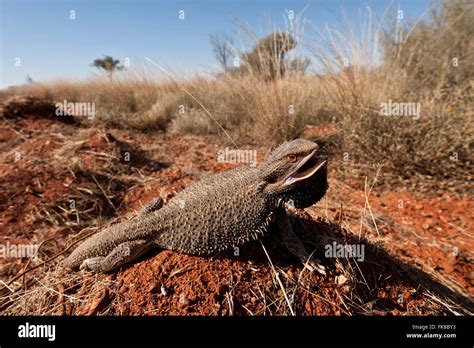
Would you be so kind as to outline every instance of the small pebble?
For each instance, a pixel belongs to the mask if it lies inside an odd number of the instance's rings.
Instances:
[[[148,292],[154,294],[152,293],[157,293],[160,287],[158,282],[153,282],[153,284],[152,282],[148,288]]]
[[[180,294],[179,299],[179,304],[183,306],[185,306],[189,305],[189,300],[184,294]]]

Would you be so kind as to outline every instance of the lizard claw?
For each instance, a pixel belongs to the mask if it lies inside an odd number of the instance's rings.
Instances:
[[[324,276],[328,275],[327,274],[326,271],[326,267],[320,264],[320,262],[318,259],[310,258],[309,260],[304,263],[305,268],[306,268],[311,272],[315,271]]]
[[[100,272],[101,268],[101,262],[103,259],[103,257],[98,257],[94,258],[89,258],[84,260],[80,266],[80,270],[84,271],[97,272],[95,273]]]

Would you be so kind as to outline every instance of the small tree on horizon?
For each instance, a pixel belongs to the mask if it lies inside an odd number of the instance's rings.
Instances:
[[[34,82],[32,78],[28,73],[25,79],[26,84],[33,84]]]
[[[104,58],[102,59],[95,59],[91,66],[96,68],[100,70],[101,69],[105,71],[111,80],[114,72],[123,70],[126,68],[122,65],[119,65],[121,61],[110,56],[104,56]]]
[[[296,41],[290,33],[286,32],[279,32],[277,31],[265,37],[261,38],[250,52],[244,53],[241,57],[244,64],[238,68],[233,70],[234,73],[241,74],[246,74],[250,73],[260,77],[267,81],[276,79],[281,77],[288,73],[293,73],[301,70],[302,65],[306,69],[310,62],[302,60],[288,61],[286,57],[288,52],[296,47]]]
[[[216,35],[211,35],[209,39],[212,46],[213,52],[216,59],[221,66],[224,72],[228,72],[230,67],[229,66],[229,61],[233,58],[232,47],[233,42],[231,38],[227,35],[223,35],[215,34]]]

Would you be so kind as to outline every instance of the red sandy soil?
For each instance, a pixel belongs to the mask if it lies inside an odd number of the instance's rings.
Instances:
[[[331,187],[325,199],[305,212],[299,212],[300,235],[309,247],[317,234],[329,236],[340,242],[356,243],[361,242],[366,245],[366,260],[357,264],[359,276],[348,280],[330,260],[324,261],[324,252],[320,250],[315,253],[330,268],[327,278],[303,270],[299,262],[269,236],[262,240],[278,276],[277,277],[259,241],[242,248],[237,256],[231,251],[208,258],[185,255],[170,251],[155,251],[147,254],[137,262],[113,274],[99,276],[113,285],[105,286],[86,303],[76,304],[64,301],[61,313],[68,315],[120,314],[141,315],[213,315],[290,314],[288,302],[292,303],[294,312],[299,315],[346,315],[351,314],[398,315],[453,314],[442,304],[428,300],[424,292],[428,288],[440,297],[454,299],[461,290],[465,308],[471,309],[474,293],[472,253],[474,242],[472,227],[474,204],[472,198],[457,198],[444,194],[438,197],[424,197],[414,192],[386,192],[379,186],[367,197],[377,229],[368,214],[369,225],[359,223],[366,204],[366,195],[362,191],[331,178]],[[28,109],[26,113],[0,118],[1,180],[0,211],[1,221],[0,243],[38,243],[53,238],[41,255],[43,260],[61,250],[85,227],[102,225],[107,220],[129,218],[153,197],[161,195],[166,201],[192,182],[212,173],[228,170],[236,165],[216,163],[217,149],[225,147],[217,138],[163,134],[145,134],[133,131],[92,127],[75,123],[67,124]],[[6,282],[24,268],[26,260],[1,259],[0,279]],[[58,158],[59,150],[68,143],[83,141],[74,155],[79,159],[80,165],[67,169],[68,157]],[[97,277],[86,273],[81,288],[70,290],[69,295],[81,295]],[[78,210],[91,210],[87,215],[78,215],[67,210],[68,200],[77,196]],[[93,204],[78,198],[86,189],[98,191]],[[268,154],[268,147],[256,147],[261,162]],[[120,160],[120,154],[131,152],[132,160],[127,163]],[[435,275],[449,279],[452,286],[447,288]],[[107,195],[98,190],[92,175]],[[107,163],[107,156],[98,153],[116,157]],[[61,160],[66,160],[66,165],[57,165]],[[73,156],[70,151],[61,156]]]

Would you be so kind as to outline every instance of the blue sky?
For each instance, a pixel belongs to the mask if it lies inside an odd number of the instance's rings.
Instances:
[[[307,6],[303,17],[315,26],[322,27],[326,24],[337,27],[343,11],[354,25],[359,26],[359,13],[369,6],[381,16],[390,1],[336,0],[229,0],[182,0],[178,1],[122,0],[0,0],[1,60],[0,69],[0,88],[24,83],[28,74],[35,81],[48,81],[60,78],[85,79],[96,72],[89,64],[95,59],[104,55],[110,55],[122,61],[126,57],[130,58],[131,68],[143,65],[145,55],[174,71],[203,72],[216,65],[209,41],[209,35],[219,33],[234,35],[236,27],[233,19],[247,25],[259,36],[269,33],[274,25],[284,27],[284,10],[292,10],[297,13]],[[417,18],[430,6],[430,2],[423,0],[392,1],[392,7],[403,9],[406,17]],[[185,20],[179,20],[179,10],[184,10]],[[70,10],[74,10],[76,19],[70,20]],[[21,66],[15,66],[16,58],[21,58]]]

